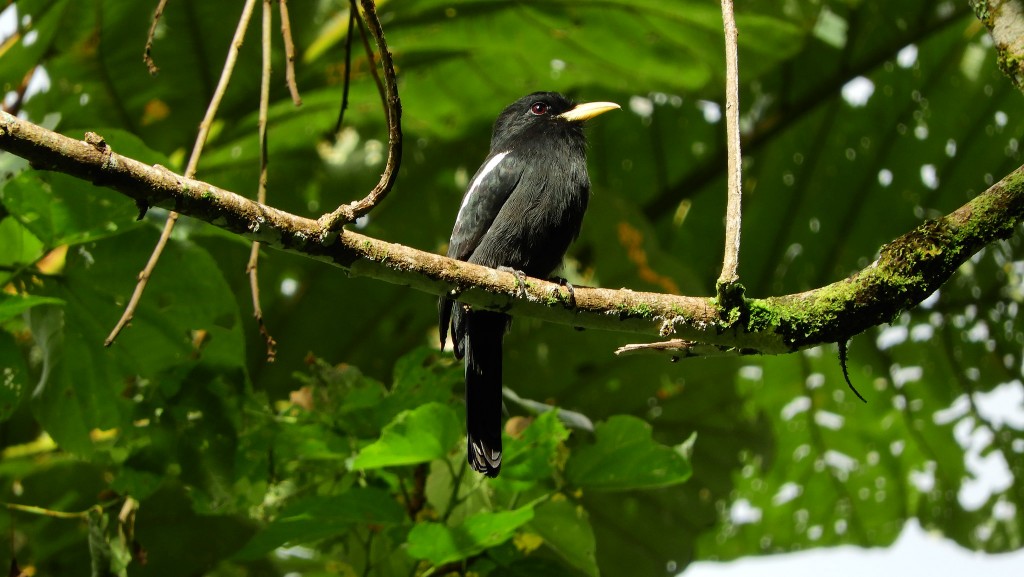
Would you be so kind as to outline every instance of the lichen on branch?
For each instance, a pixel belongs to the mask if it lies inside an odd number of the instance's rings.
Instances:
[[[209,184],[180,175],[56,133],[0,111],[0,148],[29,160],[36,169],[57,171],[119,191],[139,204],[173,210],[266,245],[326,262],[347,270],[350,275],[373,278],[437,295],[453,291],[467,304],[579,327],[637,333],[713,345],[717,355],[727,349],[739,354],[778,354],[842,340],[888,321],[922,301],[948,280],[960,265],[988,243],[1011,236],[1024,218],[1024,167],[1019,168],[957,210],[937,220],[926,222],[881,248],[877,261],[846,279],[807,292],[766,298],[745,298],[731,310],[723,310],[714,298],[584,287],[575,288],[575,307],[560,298],[559,284],[531,278],[523,297],[515,275],[372,238],[352,231],[327,232],[315,220],[287,213]]]

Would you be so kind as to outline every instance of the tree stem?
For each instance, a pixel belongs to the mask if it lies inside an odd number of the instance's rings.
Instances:
[[[732,0],[721,0],[725,38],[726,82],[726,104],[725,109],[728,155],[727,202],[725,247],[722,271],[718,281],[719,288],[738,282],[738,270],[740,243],[742,190],[742,159],[739,120],[739,82],[737,41],[738,33],[735,21]]]

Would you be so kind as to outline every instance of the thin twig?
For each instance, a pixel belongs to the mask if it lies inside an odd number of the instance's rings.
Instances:
[[[377,45],[384,74],[383,85],[379,84],[388,124],[389,143],[386,165],[379,182],[364,199],[350,204],[341,206],[333,212],[322,216],[318,221],[321,231],[321,239],[336,232],[340,228],[372,210],[391,190],[397,177],[401,159],[402,143],[401,120],[401,105],[398,93],[396,72],[375,8],[373,0],[362,0],[363,18]],[[376,79],[375,65],[371,67]]]
[[[368,69],[377,87],[379,95],[384,106],[386,114],[390,114],[386,101],[387,95],[385,86],[377,69],[377,59],[371,46],[366,29],[367,25],[365,19],[369,17],[365,16],[359,18],[358,23],[360,38],[367,56],[368,64]],[[357,18],[360,14],[356,4],[356,0],[350,0],[351,9],[355,11]],[[371,16],[376,20],[376,15],[374,11]],[[366,9],[364,1],[364,14]]]
[[[258,183],[257,201],[261,204],[266,204],[268,165],[267,138],[270,80],[272,69],[271,62],[272,0],[263,0],[263,24],[262,35],[263,55],[260,96],[258,129],[260,145],[260,169]],[[253,305],[253,314],[258,324],[259,330],[266,343],[266,362],[274,362],[276,355],[276,343],[266,326],[261,305],[259,288],[258,265],[260,246],[259,241],[253,241],[249,260],[246,269],[249,279]]]
[[[151,55],[152,48],[158,23],[162,15],[168,0],[160,0],[156,9],[153,15],[151,26],[149,30],[144,50],[143,60],[147,67],[150,74],[154,76],[158,74],[159,70],[154,61]]]
[[[138,543],[136,536],[135,526],[137,514],[140,507],[140,502],[131,496],[126,496],[117,516],[118,522],[118,535],[122,542],[129,545],[133,551],[133,557],[139,560],[136,554],[142,551]]]
[[[628,356],[642,354],[660,354],[667,355],[672,362],[676,362],[681,359],[717,357],[730,357],[757,354],[754,349],[744,349],[726,346],[702,343],[683,339],[673,339],[668,341],[622,345],[613,352],[618,356]]]
[[[200,126],[184,176],[191,179],[195,174],[201,154],[221,101],[230,81],[238,54],[255,5],[256,0],[247,0],[239,20],[219,81]],[[172,211],[170,214],[155,248],[145,268],[140,272],[134,292],[122,316],[106,339],[104,345],[109,347],[132,319],[139,302],[177,220],[178,214]]]
[[[357,8],[355,4],[355,0],[350,0],[350,7],[347,36],[345,44],[345,65],[343,81],[343,89],[342,100],[337,121],[333,131],[336,139],[343,125],[345,112],[348,107],[348,102],[351,74],[351,49],[353,32],[353,28],[357,15]]]
[[[376,532],[373,528],[368,528],[368,536],[364,546],[364,554],[365,562],[362,574],[362,577],[368,577],[370,574],[372,569],[373,549],[373,543]]]
[[[0,108],[10,114],[18,114],[24,102],[24,98],[26,94],[28,86],[38,67],[34,65],[24,76],[21,83],[14,91],[14,97],[9,105],[5,103]]]
[[[87,519],[91,513],[100,512],[104,509],[116,503],[117,499],[108,502],[97,504],[85,510],[77,512],[67,512],[48,509],[36,506],[13,503],[2,503],[9,510],[60,519],[68,519],[72,520],[81,519]]]
[[[739,82],[737,44],[737,33],[732,0],[721,0],[725,41],[726,69],[726,123],[728,150],[728,202],[726,218],[726,230],[725,251],[721,275],[718,281],[719,286],[730,285],[739,281],[737,273],[740,243],[742,179],[742,156],[740,144],[739,111]]]
[[[861,394],[854,386],[851,381],[849,376],[847,363],[848,355],[849,339],[845,339],[838,342],[839,360],[845,381],[849,388],[863,403],[867,403],[866,399]]]
[[[298,89],[295,77],[295,70],[294,66],[295,56],[295,48],[292,36],[289,14],[287,4],[287,0],[279,0],[281,23],[281,28],[286,54],[286,82],[290,92],[293,101],[296,106],[302,106],[302,101]]]
[[[447,522],[449,518],[454,511],[457,505],[461,503],[459,499],[459,493],[464,474],[468,467],[467,461],[463,460],[460,468],[457,473],[450,460],[444,459],[453,481],[447,505],[441,517],[441,522]]]
[[[134,291],[121,317],[104,342],[105,347],[111,346],[124,327],[131,321],[137,308],[149,279],[159,260],[179,216],[178,212],[169,213],[160,237],[145,266],[138,276],[138,281]]]

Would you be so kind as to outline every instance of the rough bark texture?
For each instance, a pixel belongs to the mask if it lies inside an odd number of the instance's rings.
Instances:
[[[743,299],[740,306],[723,309],[711,298],[580,287],[575,290],[575,306],[570,306],[565,290],[554,283],[531,278],[522,298],[514,275],[368,237],[351,231],[327,232],[313,219],[297,216],[257,203],[232,192],[118,155],[93,133],[81,141],[66,137],[4,113],[0,113],[0,148],[29,160],[36,169],[58,171],[119,191],[142,205],[171,209],[273,247],[311,257],[345,269],[353,276],[366,276],[436,294],[453,291],[467,304],[570,325],[684,339],[725,348],[737,354],[776,354],[841,340],[891,320],[924,299],[950,278],[959,265],[988,243],[1011,236],[1024,217],[1024,167],[1019,168],[949,215],[925,223],[883,247],[876,262],[845,280],[804,293],[759,299]]]
[[[1001,69],[1014,83],[1018,89],[1024,89],[1024,0],[971,0],[971,4],[979,20],[987,27],[991,34],[998,52],[998,62]]]

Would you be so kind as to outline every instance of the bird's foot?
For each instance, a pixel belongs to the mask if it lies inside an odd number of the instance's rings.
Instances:
[[[517,289],[520,297],[527,297],[527,292],[526,287],[528,286],[525,273],[520,270],[505,266],[500,266],[496,268],[500,271],[510,273],[515,276],[517,283]]]
[[[566,288],[568,295],[568,299],[567,303],[570,308],[575,308],[576,306],[574,287],[567,279],[560,277],[553,277],[551,281],[556,282],[562,287]],[[562,299],[560,289],[554,289],[553,293],[556,298]]]

